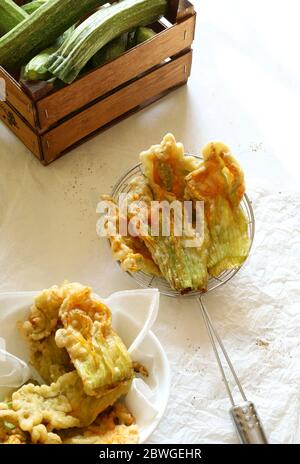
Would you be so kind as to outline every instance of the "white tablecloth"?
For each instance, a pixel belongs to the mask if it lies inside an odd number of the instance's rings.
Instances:
[[[257,234],[251,258],[239,275],[225,287],[206,296],[205,300],[227,346],[249,398],[255,401],[271,442],[300,443],[299,406],[300,360],[300,297],[299,281],[300,267],[299,226],[300,220],[298,127],[300,114],[299,69],[298,51],[299,33],[296,1],[272,1],[204,0],[195,2],[198,8],[198,24],[195,45],[193,73],[188,85],[88,142],[45,169],[4,126],[0,124],[0,291],[38,290],[67,279],[89,284],[104,297],[117,290],[136,287],[134,282],[127,277],[111,259],[107,244],[96,235],[96,206],[101,194],[108,192],[121,173],[136,163],[140,151],[159,141],[166,132],[171,131],[185,144],[187,151],[196,152],[210,139],[219,139],[229,144],[245,169],[250,195],[253,199],[257,225]],[[171,300],[163,297],[155,331],[164,345],[173,367],[173,382],[169,407],[165,417],[151,439],[152,443],[231,443],[237,441],[228,414],[229,405],[195,301]]]

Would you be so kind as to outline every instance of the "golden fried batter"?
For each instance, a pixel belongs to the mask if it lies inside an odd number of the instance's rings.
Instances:
[[[134,425],[128,427],[124,425],[116,425],[113,430],[109,430],[103,433],[95,426],[92,426],[88,429],[84,431],[75,434],[71,437],[64,440],[62,444],[135,444],[139,443],[139,434],[138,427]]]
[[[186,186],[186,182],[185,178],[188,173],[198,168],[200,163],[194,156],[184,156],[184,146],[180,143],[176,143],[175,137],[171,134],[167,134],[163,139],[160,145],[154,145],[147,151],[142,152],[140,156],[141,162],[143,163],[144,173],[147,178],[154,193],[155,199],[160,200],[165,199],[172,201],[176,199],[181,200],[183,199]]]
[[[110,237],[111,249],[115,260],[120,262],[123,271],[128,272],[135,272],[142,271],[149,275],[160,276],[161,274],[159,268],[154,262],[147,248],[138,237],[116,235]]]
[[[49,289],[45,290],[35,298],[35,301],[30,310],[29,318],[20,327],[20,329],[29,340],[38,341],[48,337],[56,328],[58,321],[58,317],[59,309],[65,298],[74,291],[75,291],[83,286],[77,283],[66,283],[60,286],[54,286]]]
[[[116,403],[110,410],[100,415],[93,424],[86,428],[73,430],[64,432],[61,436],[64,444],[135,444],[139,442],[139,433],[133,417],[127,409],[122,403]]]
[[[10,422],[4,419],[0,419],[0,443],[7,444],[25,444],[27,440],[27,438],[26,433],[22,431],[19,427],[15,425],[15,423]],[[0,407],[1,409],[1,404]]]
[[[221,142],[211,142],[203,148],[203,162],[200,168],[187,176],[187,184],[186,195],[193,199],[205,201],[205,215],[209,231],[210,241],[208,252],[208,270],[210,275],[216,277],[226,270],[241,266],[247,257],[249,252],[248,223],[240,204],[245,192],[244,174],[238,163],[231,154],[229,148]]]
[[[29,349],[30,353],[29,358],[30,362],[38,372],[44,381],[48,384],[55,381],[63,374],[69,372],[73,369],[70,359],[66,351],[57,347],[54,336],[57,328],[61,324],[59,320],[59,309],[65,298],[70,294],[80,288],[84,288],[81,284],[75,283],[65,283],[60,286],[55,286],[45,290],[35,298],[35,303],[31,307],[28,319],[24,322],[18,324],[19,330],[25,337],[29,343]]]
[[[245,193],[245,185],[243,172],[237,161],[232,155],[228,146],[221,142],[211,142],[202,149],[203,161],[199,169],[194,171],[187,176],[187,190],[192,198],[199,200],[204,200],[211,201],[221,196],[230,202],[234,206],[239,205]]]
[[[30,362],[35,368],[46,383],[49,384],[56,381],[60,376],[75,369],[66,350],[57,347],[55,340],[55,335],[53,332],[51,335],[40,341],[29,341],[30,351]]]
[[[48,432],[48,431],[45,425],[41,424],[40,424],[32,428],[31,435],[31,440],[33,444],[61,444],[62,442],[60,436],[55,433],[51,432]]]
[[[9,444],[23,444],[30,443],[37,444],[35,443],[44,444],[57,444],[62,443],[61,438],[54,433],[48,431],[45,425],[41,424],[33,426],[30,430],[25,431],[19,426],[20,416],[19,412],[5,406],[2,402],[0,405],[0,443]]]
[[[96,422],[94,428],[89,428],[101,413],[111,407],[121,397],[127,394],[130,388],[133,376],[132,362],[123,343],[111,327],[111,312],[101,301],[95,299],[90,288],[77,284],[65,284],[60,287],[56,286],[44,291],[36,298],[27,321],[21,325],[21,331],[26,337],[30,347],[30,360],[43,379],[52,385],[36,385],[30,382],[17,390],[6,402],[0,403],[0,443],[15,444],[23,443],[54,444],[62,444],[61,431],[67,429],[78,430],[67,437],[75,442],[120,443],[135,443],[138,439],[138,433],[128,412],[120,407],[115,409],[116,431],[110,429],[100,433],[100,424]],[[80,435],[79,426],[84,436]]]
[[[28,384],[22,387],[12,395],[12,408],[9,408],[6,403],[0,403],[0,419],[14,424],[23,431],[30,433],[32,441],[37,443],[53,441],[57,442],[59,440],[53,435],[49,435],[49,432],[76,427],[85,427],[93,423],[97,416],[110,406],[114,404],[116,400],[127,393],[130,387],[131,382],[124,382],[104,394],[101,398],[97,398],[86,395],[83,389],[83,384],[76,371],[61,376],[57,382],[48,386],[46,385],[36,386],[32,384]]]
[[[154,211],[157,214],[152,214],[153,201],[153,195],[148,182],[145,176],[137,176],[129,184],[128,198],[129,210],[128,214],[131,220],[137,221],[142,239],[151,254],[154,261],[159,267],[162,274],[169,283],[172,288],[178,290],[183,294],[191,290],[202,290],[206,288],[208,275],[207,270],[207,248],[208,234],[206,230],[206,224],[204,224],[204,233],[203,242],[194,242],[194,246],[187,246],[187,242],[196,239],[196,232],[192,227],[190,237],[186,235],[187,229],[183,230],[183,234],[175,235],[175,215],[170,214],[169,220],[170,226],[169,233],[163,233],[163,225],[167,223],[161,209]],[[156,222],[158,233],[152,233],[152,228]],[[150,222],[147,216],[147,211],[151,212]],[[178,203],[182,212],[182,203]]]
[[[111,314],[109,310],[103,303],[92,296],[91,289],[86,288],[70,295],[65,300],[60,309],[60,317],[65,328],[57,330],[55,339],[58,347],[66,348],[77,371],[82,380],[86,394],[99,397],[122,383],[130,383],[133,377],[132,361],[125,346],[119,336],[111,328]]]
[[[113,206],[107,216],[106,228],[107,228],[108,237],[110,241],[113,258],[120,263],[122,269],[126,272],[135,272],[142,271],[149,275],[160,276],[161,274],[159,268],[154,262],[150,253],[144,243],[139,237],[135,237],[129,234],[123,235],[115,232],[119,232],[120,218],[120,212],[115,202],[109,196],[102,196],[103,200],[110,202]],[[117,230],[113,233],[109,234],[110,227],[109,224],[113,225]],[[127,216],[124,220],[127,229],[128,227],[128,219]],[[126,200],[131,200],[128,196]]]
[[[143,377],[149,377],[149,373],[146,367],[141,364],[142,363],[137,362],[133,362],[133,368],[135,373],[141,375]]]
[[[26,443],[23,438],[23,436],[19,434],[14,434],[16,435],[10,435],[6,440],[2,442],[0,440],[0,443],[7,444],[14,444],[12,445],[20,444],[24,444]]]
[[[42,424],[46,425],[48,430],[69,428],[79,426],[81,421],[74,415],[74,411],[71,400],[74,400],[76,393],[76,384],[81,384],[75,371],[59,378],[57,382],[50,385],[45,385],[37,386],[32,384],[28,384],[22,387],[12,395],[12,408],[16,413],[20,428],[25,431],[31,432],[35,426]],[[80,388],[78,394],[80,397]]]

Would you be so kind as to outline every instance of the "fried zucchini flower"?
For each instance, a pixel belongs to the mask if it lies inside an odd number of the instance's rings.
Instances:
[[[50,384],[58,379],[62,375],[73,370],[74,367],[66,350],[57,347],[55,340],[55,333],[53,333],[41,341],[29,341],[30,359],[30,364],[34,367],[45,382],[45,383]]]
[[[59,438],[53,434],[53,430],[57,431],[77,427],[86,427],[93,423],[98,416],[110,406],[111,406],[122,396],[127,393],[130,386],[130,382],[125,382],[117,386],[102,396],[98,398],[86,395],[84,390],[82,381],[75,370],[60,377],[57,382],[47,385],[39,385],[27,384],[12,394],[12,404],[11,408],[5,408],[0,403],[0,419],[16,425],[24,432],[28,432],[31,436],[31,440],[37,443],[48,443],[54,440],[59,443]]]
[[[82,288],[82,285],[77,283],[65,283],[60,286],[54,286],[41,292],[35,299],[34,303],[31,307],[29,317],[19,328],[28,340],[38,341],[44,339],[50,335],[56,328],[59,316],[59,309],[67,295],[68,295],[79,288]]]
[[[62,438],[68,438],[75,443],[128,443],[138,443],[138,430],[134,423],[128,419],[128,411],[123,410],[121,405],[113,408],[115,420],[120,421],[107,431],[96,420],[104,411],[108,411],[120,398],[128,393],[134,376],[133,364],[125,346],[119,336],[112,330],[110,310],[92,294],[92,290],[79,284],[65,284],[60,287],[56,286],[44,291],[35,298],[28,320],[18,326],[26,337],[30,347],[31,362],[49,385],[37,385],[31,382],[23,386],[13,393],[10,398],[0,404],[0,443],[18,443],[60,444],[64,442]],[[112,424],[112,414],[104,415],[105,423]],[[70,428],[70,435],[65,436],[61,433]]]
[[[210,243],[208,255],[208,270],[210,275],[217,276],[226,270],[242,265],[248,255],[249,250],[248,223],[240,204],[245,191],[244,175],[238,163],[232,155],[229,148],[221,142],[211,142],[203,148],[203,162],[199,169],[190,173],[186,178],[187,184],[186,197],[196,200],[205,200],[205,214],[210,236]]]
[[[206,290],[209,275],[216,277],[225,271],[242,265],[248,255],[250,246],[247,220],[240,204],[245,192],[244,176],[240,167],[227,146],[220,142],[208,144],[203,150],[203,161],[191,156],[185,156],[183,145],[177,142],[172,134],[167,134],[159,145],[155,145],[140,154],[144,176],[138,176],[130,182],[126,200],[128,208],[126,219],[129,231],[129,237],[118,236],[110,239],[115,258],[120,261],[123,270],[139,271],[146,267],[146,263],[150,263],[152,268],[150,274],[159,275],[153,266],[157,266],[161,274],[168,282],[172,288],[182,293]],[[199,233],[198,222],[199,200],[204,206],[204,217],[202,217],[202,229]],[[186,211],[192,203],[191,212],[186,223]],[[174,230],[181,224],[181,234]],[[129,230],[134,222],[134,234]],[[184,202],[191,200],[189,206]],[[152,233],[154,224],[156,232]],[[140,249],[134,246],[139,243]],[[164,213],[168,212],[168,219]],[[144,253],[147,247],[148,254]]]
[[[110,237],[111,249],[115,260],[120,262],[123,271],[128,272],[136,272],[141,271],[149,275],[156,276],[161,276],[161,273],[158,267],[155,263],[149,251],[143,242],[137,237],[116,235]]]
[[[100,415],[97,418],[93,424],[85,428],[69,430],[59,433],[64,444],[137,444],[139,441],[139,432],[133,417],[124,404],[120,403],[117,403]]]
[[[155,276],[160,276],[161,274],[157,265],[155,264],[149,251],[143,242],[138,236],[134,237],[129,234],[125,235],[121,235],[120,233],[109,233],[110,229],[110,223],[114,225],[119,232],[120,218],[120,212],[118,206],[111,197],[103,196],[102,199],[108,202],[110,206],[109,211],[106,217],[106,228],[111,247],[113,258],[120,263],[122,269],[126,272],[136,272],[141,271],[147,274]],[[122,218],[128,228],[128,219],[127,216]]]
[[[153,211],[156,206],[151,203],[153,199],[153,194],[147,180],[144,176],[139,176],[131,181],[128,194],[129,218],[136,221],[138,230],[141,238],[149,250],[155,263],[159,266],[161,272],[172,288],[184,293],[193,290],[202,290],[206,288],[207,280],[207,269],[206,265],[207,259],[207,233],[199,246],[187,246],[187,241],[197,238],[193,231],[191,236],[185,235],[184,229],[182,235],[175,235],[175,218],[171,211],[168,217],[170,221],[169,233],[165,235],[162,233],[163,229],[163,224],[166,218],[160,208]],[[152,227],[154,221],[158,222],[157,223],[159,233],[154,235]],[[180,209],[184,207],[180,202]]]
[[[34,303],[31,308],[28,318],[24,322],[17,324],[21,333],[27,340],[29,344],[29,359],[30,363],[37,371],[44,381],[48,384],[54,382],[62,375],[74,369],[72,365],[68,354],[65,349],[58,348],[55,342],[55,331],[60,324],[59,317],[59,310],[65,298],[73,292],[84,287],[78,283],[66,283],[59,286],[54,286],[49,289],[43,290],[35,299]]]
[[[122,394],[127,393],[134,375],[132,361],[123,342],[111,327],[111,314],[109,309],[100,301],[93,296],[90,288],[83,288],[69,295],[64,301],[60,309],[59,314],[64,328],[57,330],[55,340],[58,347],[66,349],[83,383],[83,387],[86,394],[94,397],[101,398],[119,391],[118,387],[123,385]]]
[[[185,178],[188,173],[198,168],[201,161],[192,156],[185,156],[184,151],[184,146],[180,143],[176,143],[175,137],[171,134],[167,134],[163,139],[161,144],[152,146],[148,151],[145,151],[140,154],[140,159],[143,165],[144,173],[148,180],[156,200],[166,199],[172,201],[176,199],[181,200],[183,199],[186,186],[186,182]]]

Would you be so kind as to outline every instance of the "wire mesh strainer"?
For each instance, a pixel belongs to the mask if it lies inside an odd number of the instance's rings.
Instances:
[[[221,339],[214,325],[202,300],[202,296],[208,292],[213,290],[228,282],[242,267],[238,267],[224,272],[216,278],[210,277],[208,283],[206,292],[193,291],[183,295],[179,292],[172,289],[164,278],[150,276],[143,272],[127,272],[142,288],[157,288],[164,295],[169,297],[186,298],[196,298],[199,304],[205,324],[227,392],[232,405],[230,413],[233,420],[239,437],[242,443],[247,444],[267,444],[267,440],[262,426],[253,403],[247,400],[246,396]],[[118,201],[119,195],[128,193],[130,189],[130,181],[138,175],[143,175],[142,165],[140,162],[123,175],[119,180],[114,187],[111,195],[115,201]],[[248,234],[250,242],[250,252],[254,238],[255,228],[255,221],[251,203],[247,195],[245,195],[241,202],[241,206],[248,220]],[[236,383],[242,398],[242,403],[236,403],[233,397],[220,356],[220,351]],[[202,159],[195,155],[195,158]]]

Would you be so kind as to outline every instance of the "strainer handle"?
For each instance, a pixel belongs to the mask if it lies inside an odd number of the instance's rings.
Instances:
[[[256,411],[254,404],[248,401],[223,343],[215,327],[200,296],[198,299],[204,321],[219,368],[232,406],[230,410],[230,414],[233,420],[239,438],[242,444],[268,444],[268,442],[262,425]],[[234,400],[221,360],[217,346],[217,343],[222,352],[242,397],[243,401],[241,404],[237,405]]]
[[[233,406],[230,411],[237,433],[242,444],[268,444],[268,442],[262,425],[259,418],[255,407],[252,402],[247,401],[241,404]]]

